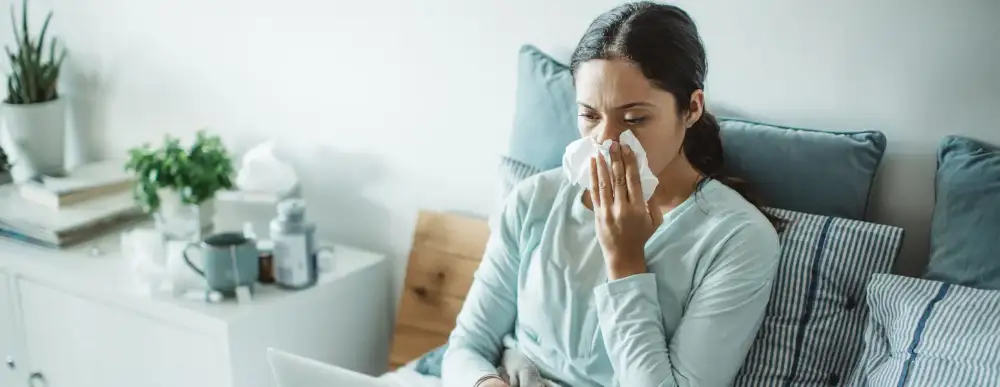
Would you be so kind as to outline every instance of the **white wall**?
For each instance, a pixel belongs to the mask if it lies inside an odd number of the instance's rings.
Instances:
[[[73,56],[64,76],[66,94],[72,96],[82,138],[81,155],[86,158],[121,156],[126,148],[171,133],[189,135],[202,126],[220,132],[238,150],[273,135],[306,179],[305,193],[322,233],[337,240],[389,253],[403,265],[418,207],[485,214],[494,204],[496,157],[504,150],[512,116],[517,46],[528,41],[565,58],[590,19],[618,2],[607,0],[512,0],[496,1],[424,0],[346,1],[290,0],[32,0],[36,22],[44,9],[55,9],[54,30],[70,44]],[[710,54],[709,96],[715,106],[770,122],[834,130],[879,129],[889,136],[889,151],[878,182],[874,219],[908,228],[905,256],[918,265],[926,253],[935,147],[942,135],[959,132],[1000,143],[996,111],[1000,101],[1000,0],[935,1],[931,0],[752,1],[690,0],[680,2],[697,19]],[[11,41],[4,21],[0,39]]]

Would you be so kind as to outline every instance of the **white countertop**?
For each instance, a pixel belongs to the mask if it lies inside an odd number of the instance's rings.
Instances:
[[[330,258],[330,267],[320,275],[319,282],[312,288],[296,291],[284,290],[271,285],[256,285],[251,303],[240,304],[230,299],[216,304],[171,297],[166,295],[153,297],[138,284],[129,259],[120,253],[120,233],[112,233],[96,240],[63,250],[59,250],[31,245],[7,239],[0,239],[0,271],[21,278],[75,294],[79,294],[111,304],[134,310],[154,318],[164,319],[195,329],[216,332],[223,330],[231,323],[284,300],[307,294],[312,289],[323,286],[356,272],[384,261],[383,255],[336,244]]]

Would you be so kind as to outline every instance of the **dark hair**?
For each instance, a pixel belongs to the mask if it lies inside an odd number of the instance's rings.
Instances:
[[[571,70],[575,78],[577,67],[584,62],[596,59],[620,59],[635,64],[655,86],[672,94],[676,98],[678,112],[687,112],[691,96],[696,90],[703,89],[707,71],[707,61],[705,49],[694,22],[687,13],[678,7],[646,1],[622,4],[596,18],[587,29],[572,55]],[[752,194],[746,182],[725,175],[723,168],[724,160],[719,124],[713,115],[705,110],[696,123],[687,129],[682,147],[685,156],[695,169],[707,178],[719,181],[736,191],[751,203],[760,208],[759,200]],[[780,230],[782,221],[762,210],[774,226]]]

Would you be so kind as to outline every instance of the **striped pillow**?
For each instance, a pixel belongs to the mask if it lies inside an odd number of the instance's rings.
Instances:
[[[499,165],[499,172],[501,180],[501,190],[495,204],[495,208],[491,213],[488,220],[488,224],[493,228],[499,216],[503,209],[502,206],[506,201],[507,197],[517,185],[520,181],[543,171],[536,167],[526,164],[506,156],[502,156]]]
[[[771,213],[789,222],[781,236],[782,248],[778,271],[764,321],[733,386],[821,386],[840,385],[850,374],[862,349],[862,335],[868,311],[863,302],[865,287],[873,273],[888,273],[897,256],[904,235],[901,228],[833,217],[808,214],[785,210],[767,209]]]
[[[871,311],[865,333],[866,350],[856,368],[851,385],[869,386],[1000,386],[1000,290],[982,290],[935,281],[891,275],[876,275],[868,287],[867,302]]]
[[[526,178],[543,171],[537,168],[508,157],[502,156],[499,168],[500,169],[501,185],[502,189],[501,194],[501,198],[506,198],[517,184]]]

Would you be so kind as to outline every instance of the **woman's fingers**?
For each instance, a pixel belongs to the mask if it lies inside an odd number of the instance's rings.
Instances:
[[[625,204],[629,202],[627,181],[625,169],[625,162],[623,158],[623,147],[617,142],[613,142],[611,146],[610,153],[612,160],[612,171],[613,191],[615,199],[620,203]]]
[[[601,209],[610,206],[613,202],[613,198],[612,189],[613,191],[611,173],[609,170],[607,161],[602,153],[598,152],[598,160],[597,164],[598,176],[598,189],[600,197]]]
[[[625,176],[627,180],[628,194],[629,201],[632,203],[643,203],[643,196],[638,164],[636,156],[633,150],[627,145],[622,145],[622,154],[625,166]]]
[[[594,207],[596,208],[601,206],[600,193],[599,186],[600,178],[599,180],[598,162],[597,157],[592,156],[590,159],[591,185],[589,192],[590,192],[591,200]]]

